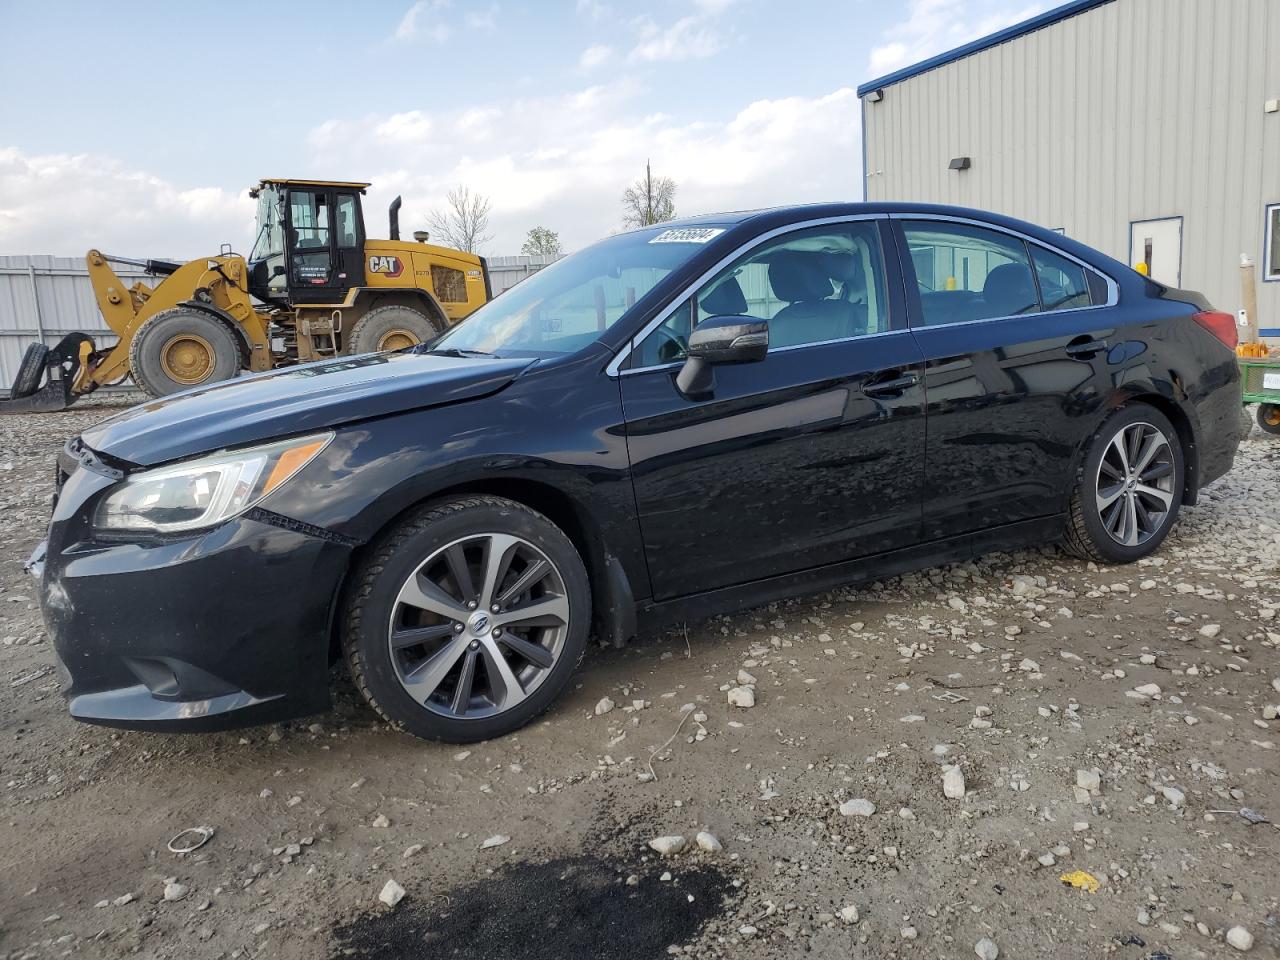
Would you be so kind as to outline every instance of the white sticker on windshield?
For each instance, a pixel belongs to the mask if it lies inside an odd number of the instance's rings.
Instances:
[[[648,243],[706,243],[724,232],[724,228],[678,228],[667,230],[652,238]]]

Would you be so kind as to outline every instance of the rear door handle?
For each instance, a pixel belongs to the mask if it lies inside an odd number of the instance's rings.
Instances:
[[[1080,359],[1089,359],[1097,354],[1108,350],[1109,346],[1106,340],[1096,339],[1090,339],[1077,342],[1073,342],[1066,347],[1067,356]]]
[[[872,396],[898,394],[915,385],[920,381],[917,374],[911,373],[892,379],[872,382],[865,384],[862,389],[864,394]]]

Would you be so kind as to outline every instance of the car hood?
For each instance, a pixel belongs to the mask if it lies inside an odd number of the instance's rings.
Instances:
[[[135,464],[148,466],[198,454],[410,410],[421,409],[480,397],[499,391],[535,361],[527,358],[457,357],[407,353],[367,355],[300,365],[218,383],[141,404],[92,426],[82,434],[82,441],[94,451]]]

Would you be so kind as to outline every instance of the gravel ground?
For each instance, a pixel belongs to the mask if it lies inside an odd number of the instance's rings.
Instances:
[[[1050,549],[1003,555],[697,623],[588,656],[577,684],[545,719],[515,736],[465,749],[419,743],[381,726],[338,674],[335,710],[294,724],[219,735],[164,736],[80,726],[67,718],[23,562],[43,533],[57,445],[104,413],[103,407],[0,420],[0,956],[197,958],[644,957],[1044,957],[1191,958],[1280,955],[1280,828],[1239,812],[1280,819],[1280,443],[1253,430],[1232,473],[1201,496],[1156,557],[1132,567],[1096,568]],[[211,841],[185,857],[167,852],[169,837],[196,824],[215,828]],[[685,851],[660,853],[649,843],[659,837],[682,837]]]

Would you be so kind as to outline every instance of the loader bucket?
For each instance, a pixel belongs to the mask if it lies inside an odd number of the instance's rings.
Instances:
[[[28,347],[10,398],[0,401],[0,415],[61,411],[70,407],[82,393],[74,391],[84,365],[94,352],[93,340],[84,334],[74,333],[68,335],[53,348],[45,348],[43,344],[33,344]],[[38,373],[33,370],[38,366],[44,367]],[[81,392],[91,392],[92,387]]]

